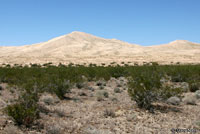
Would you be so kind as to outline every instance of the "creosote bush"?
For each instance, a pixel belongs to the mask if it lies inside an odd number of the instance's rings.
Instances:
[[[67,81],[66,83],[62,82],[56,82],[56,83],[52,88],[51,86],[53,93],[54,93],[62,100],[66,98],[65,95],[65,94],[70,92],[70,85]]]
[[[191,84],[190,84],[189,88],[191,92],[195,92],[200,89],[200,83],[193,83]]]
[[[26,127],[30,127],[33,123],[34,125],[34,121],[39,118],[39,109],[37,104],[38,98],[37,94],[35,93],[26,93],[21,96],[16,104],[13,104],[6,107],[6,110],[7,114],[13,118],[17,125],[25,125]]]
[[[153,111],[153,107],[152,103],[158,101],[163,101],[170,97],[174,95],[175,96],[180,94],[181,93],[181,89],[172,89],[169,87],[163,87],[160,81],[162,77],[164,77],[163,73],[158,70],[158,69],[156,66],[158,65],[147,68],[146,68],[140,72],[136,73],[132,78],[133,79],[129,79],[129,87],[128,92],[131,97],[137,104],[140,108],[142,108],[146,109],[150,111]]]

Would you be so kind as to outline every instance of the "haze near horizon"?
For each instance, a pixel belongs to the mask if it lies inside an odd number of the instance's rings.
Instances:
[[[200,10],[198,7],[200,1],[196,0],[188,1],[190,0],[169,0],[165,1],[153,0],[154,1],[142,0],[138,1],[134,0],[126,0],[126,2],[120,0],[116,1],[112,0],[106,1],[104,0],[100,1],[84,0],[86,1],[76,0],[63,1],[65,0],[51,1],[44,0],[42,1],[36,0],[24,1],[26,0],[14,1],[8,0],[0,2],[0,12],[1,16],[0,27],[1,30],[0,35],[0,46],[15,46],[39,43],[44,42],[56,37],[75,31],[80,31],[104,38],[109,39],[115,38],[129,43],[142,45],[144,46],[148,46],[160,44],[165,44],[175,40],[186,40],[198,43],[200,42],[198,35],[200,35],[200,21],[199,14]]]

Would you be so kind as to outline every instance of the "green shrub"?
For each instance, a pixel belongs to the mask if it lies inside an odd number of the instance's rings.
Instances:
[[[173,96],[175,96],[182,97],[180,96],[183,92],[184,91],[180,88],[172,88],[168,86],[166,87],[162,87],[159,91],[158,97],[159,96],[158,100],[163,101],[165,101],[169,98]]]
[[[184,82],[186,80],[180,75],[179,75],[172,76],[172,80],[171,78],[172,82]]]
[[[120,67],[118,64],[117,66],[109,68],[108,69],[110,70],[108,70],[111,77],[115,77],[116,78],[124,76],[128,73],[127,72],[124,67]]]
[[[170,92],[166,92],[168,87],[162,87],[160,83],[160,77],[165,76],[171,77],[173,82],[179,82],[196,83],[200,82],[200,65],[157,65],[156,63],[152,63],[152,65],[138,66],[137,62],[134,66],[120,66],[113,62],[110,66],[98,66],[94,64],[90,64],[89,66],[70,64],[67,66],[62,65],[56,66],[52,65],[52,63],[48,63],[44,65],[46,67],[41,67],[38,65],[27,66],[21,67],[17,65],[13,67],[9,66],[5,67],[0,67],[0,82],[6,83],[11,86],[16,86],[20,89],[25,89],[28,93],[36,88],[38,93],[47,92],[55,93],[60,99],[64,99],[66,93],[70,92],[69,86],[76,83],[81,83],[85,81],[81,76],[85,76],[87,80],[91,81],[108,80],[112,77],[118,78],[119,77],[133,77],[134,79],[130,81],[129,92],[132,99],[136,96],[140,98],[142,102],[139,105],[151,104],[154,100],[158,100],[159,96],[165,98],[164,95],[166,95],[166,97],[171,96],[172,92],[179,92],[178,89],[174,90],[169,88]],[[192,92],[198,88],[192,85],[190,87]],[[146,95],[153,96],[153,98],[149,100],[148,97],[144,98],[141,96],[148,96]],[[65,82],[70,81],[70,85]],[[101,84],[105,87],[104,83]],[[164,91],[160,90],[163,89]]]
[[[37,103],[38,99],[37,94],[33,93],[28,93],[24,94],[19,98],[18,103],[7,106],[6,109],[7,114],[13,118],[17,125],[25,125],[26,127],[30,127],[34,122],[35,120],[39,118],[39,111]]]
[[[39,117],[39,113],[36,106],[26,107],[23,103],[19,103],[17,104],[9,105],[7,108],[7,112],[9,116],[10,116],[14,119],[18,126],[19,125],[25,125],[27,127],[31,126],[35,120]]]
[[[105,91],[106,92],[103,92],[104,97],[108,98],[109,97],[109,93]]]
[[[70,87],[69,83],[57,82],[56,82],[55,86],[53,88],[53,92],[62,100],[66,98],[65,95],[65,94],[70,92]]]
[[[77,83],[76,86],[79,90],[80,89],[84,87],[84,84],[82,83]]]
[[[200,84],[198,83],[194,83],[190,84],[189,88],[191,92],[195,92],[200,89]]]
[[[161,77],[157,71],[156,73],[156,70],[151,68],[149,69],[146,68],[146,69],[134,76],[134,79],[130,79],[129,82],[129,87],[128,92],[132,99],[133,100],[135,100],[137,104],[140,108],[143,108],[148,110],[152,110],[152,102],[157,101],[159,96],[158,95],[158,90],[159,90],[161,86],[160,79]]]
[[[160,72],[158,72],[152,68],[152,69],[143,70],[143,71],[134,76],[134,79],[130,79],[129,82],[129,87],[128,92],[132,99],[133,100],[135,100],[137,104],[140,108],[143,108],[151,111],[153,110],[153,106],[152,103],[155,102],[160,101],[164,101],[168,99],[169,97],[173,96],[177,96],[181,94],[182,92],[183,91],[179,88],[174,89],[174,88],[167,87],[163,87],[160,81],[160,80],[162,77],[162,75],[160,75]]]
[[[114,92],[117,93],[121,93],[121,92],[120,88],[116,87],[115,89],[114,87]]]

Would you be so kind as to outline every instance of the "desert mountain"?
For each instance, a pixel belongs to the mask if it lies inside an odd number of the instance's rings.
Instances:
[[[11,47],[0,47],[0,64],[4,63],[15,64],[15,63],[20,64],[39,63],[44,64],[42,63],[52,62],[56,64],[61,62],[62,63],[97,63],[124,62],[138,62],[138,63],[155,61],[156,62],[163,63],[167,64],[172,62],[191,63],[200,63],[200,44],[194,43],[188,41],[182,40],[178,40],[171,42],[168,44],[159,45],[146,47],[134,44],[129,44],[129,43],[114,39],[106,39],[94,36],[86,33],[80,32],[72,32],[72,33],[55,38],[50,40],[46,42],[30,45]]]

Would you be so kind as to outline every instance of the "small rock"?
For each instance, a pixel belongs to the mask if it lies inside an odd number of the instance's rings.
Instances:
[[[196,98],[199,99],[200,99],[200,90],[197,90],[195,93]]]
[[[179,105],[181,101],[179,100],[181,99],[175,96],[174,97],[170,97],[167,101],[168,104],[177,105]]]
[[[186,95],[183,99],[183,101],[185,104],[192,105],[196,105],[196,97],[192,94],[188,94],[190,95]]]

